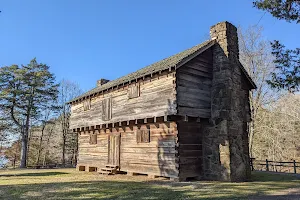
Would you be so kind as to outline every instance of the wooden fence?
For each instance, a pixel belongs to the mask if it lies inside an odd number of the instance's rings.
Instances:
[[[256,160],[255,158],[251,158],[250,161],[251,170],[254,171],[254,170],[265,171],[281,172],[288,173],[294,173],[296,174],[297,172],[300,173],[300,162],[296,162],[295,160],[291,161],[274,161],[266,159],[267,160]]]

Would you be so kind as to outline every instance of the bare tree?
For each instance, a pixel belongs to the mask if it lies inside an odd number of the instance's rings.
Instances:
[[[40,117],[34,124],[36,126],[32,126],[29,146],[30,150],[28,155],[30,163],[37,165],[41,164],[41,160],[43,164],[50,163],[57,163],[61,162],[64,166],[67,159],[71,159],[73,161],[76,156],[77,152],[77,134],[72,134],[69,130],[69,124],[70,108],[67,102],[76,96],[80,94],[80,90],[77,84],[73,83],[69,81],[64,80],[60,82],[59,92],[59,96],[55,105],[52,109],[45,110]]]
[[[59,115],[58,119],[61,127],[62,135],[62,164],[65,165],[66,146],[67,138],[69,130],[70,107],[67,103],[68,102],[72,99],[81,94],[82,92],[79,87],[78,84],[76,84],[67,80],[62,80],[60,84],[59,90],[59,94],[58,103],[60,107]]]
[[[256,127],[256,133],[254,137],[253,153],[257,158],[262,159],[266,158],[278,161],[284,161],[292,159],[300,159],[300,143],[299,145],[300,137],[300,95],[291,94],[287,94],[274,103],[267,109],[260,108],[257,114],[256,120],[258,125]]]
[[[43,146],[43,142],[46,130],[46,126],[49,124],[55,123],[53,121],[49,119],[52,116],[50,115],[55,113],[55,111],[51,109],[49,109],[44,112],[44,119],[41,120],[41,124],[39,128],[40,128],[39,143],[37,148],[36,165],[39,165],[42,151],[46,146]]]
[[[249,127],[249,139],[250,153],[252,157],[253,139],[255,132],[256,126],[258,121],[256,120],[258,111],[262,106],[268,106],[270,103],[275,102],[279,95],[274,92],[266,82],[271,76],[272,72],[275,68],[273,61],[273,57],[271,53],[271,47],[269,41],[265,40],[262,35],[263,28],[258,26],[251,26],[245,30],[239,29],[240,60],[243,65],[257,86],[257,89],[250,92],[250,103],[252,115],[252,121]]]
[[[13,168],[15,168],[18,162],[19,164],[20,160],[20,156],[21,152],[20,153],[21,147],[21,142],[20,137],[19,139],[13,142],[10,146],[5,148],[4,153],[5,158],[7,159]]]
[[[258,26],[252,26],[245,30],[239,29],[240,58],[241,62],[257,86],[257,90],[251,91],[249,101],[250,101],[252,116],[252,121],[249,125],[249,144],[251,157],[255,157],[259,159],[286,160],[293,158],[295,160],[299,156],[300,145],[297,146],[297,143],[300,139],[299,102],[299,96],[273,90],[267,82],[272,76],[272,73],[275,69],[274,59],[270,42],[263,38],[263,28]]]
[[[50,115],[51,111],[47,111],[45,114],[44,119],[40,120],[40,121],[36,126],[32,126],[30,133],[30,140],[29,144],[28,149],[30,149],[28,155],[28,164],[39,165],[43,164],[43,165],[59,163],[62,160],[57,158],[61,153],[61,133],[60,135],[61,130],[56,116]]]
[[[47,157],[50,151],[49,148],[50,144],[50,140],[52,137],[55,130],[55,121],[54,123],[50,123],[47,128],[47,131],[48,135],[47,133],[46,147],[47,147],[45,152],[44,155],[43,161],[43,165],[46,165]]]

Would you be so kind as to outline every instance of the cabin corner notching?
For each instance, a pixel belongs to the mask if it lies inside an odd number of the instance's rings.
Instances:
[[[70,102],[72,111],[70,123],[71,128],[78,133],[79,141],[78,170],[95,171],[105,174],[111,174],[121,171],[131,174],[135,173],[169,177],[175,180],[185,180],[191,178],[210,180],[243,181],[248,179],[250,170],[249,162],[247,123],[250,119],[249,100],[249,90],[254,89],[255,85],[247,73],[239,63],[237,31],[235,27],[226,21],[211,27],[211,35],[212,39],[168,58],[141,69],[136,72],[112,81],[98,81],[97,87],[78,97]]]

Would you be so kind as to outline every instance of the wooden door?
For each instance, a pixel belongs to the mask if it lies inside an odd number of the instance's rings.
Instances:
[[[113,165],[121,166],[120,165],[120,134],[112,134],[109,136],[108,149],[108,164]]]

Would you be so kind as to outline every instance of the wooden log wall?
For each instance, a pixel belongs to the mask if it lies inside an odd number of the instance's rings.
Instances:
[[[132,83],[121,88],[112,90],[91,98],[91,104],[89,110],[84,111],[83,102],[75,103],[72,104],[71,109],[70,129],[73,129],[98,125],[108,123],[116,123],[122,121],[155,117],[176,114],[176,103],[175,80],[175,71],[171,72],[167,70],[159,74],[159,72],[151,77],[148,77],[143,80],[139,80],[138,83]],[[102,118],[102,101],[107,98],[111,98],[111,107],[112,105],[111,119],[103,121]],[[139,96],[135,98],[128,98],[128,88],[136,84],[139,84],[140,90]]]
[[[90,134],[94,131],[82,131],[78,136],[78,149],[79,153],[78,156],[77,165],[80,166],[103,167],[104,164],[107,164],[108,158],[108,136],[109,136],[107,131],[103,130],[99,131],[97,130],[96,129],[95,134],[97,134],[97,144],[90,144]]]
[[[83,166],[87,167],[92,167],[103,168],[108,162],[108,154],[109,150],[108,141],[109,135],[116,135],[120,134],[120,170],[123,171],[137,173],[160,176],[171,177],[178,178],[178,168],[176,156],[177,154],[176,148],[177,140],[177,124],[174,122],[158,122],[156,123],[150,123],[139,125],[132,125],[124,127],[114,128],[110,129],[96,130],[97,136],[97,144],[93,145],[89,144],[90,132],[86,131],[81,133],[79,136],[79,154],[77,167]],[[147,129],[150,131],[150,143],[137,143],[137,130],[144,130]]]
[[[174,122],[162,122],[160,123],[153,123],[139,126],[135,126],[130,129],[126,127],[126,132],[121,133],[121,149],[120,166],[122,171],[132,172],[153,175],[171,177],[178,177],[178,167],[176,163],[176,157],[177,153],[175,148],[177,141],[177,124]],[[150,129],[150,143],[136,143],[136,131],[138,128],[143,129]]]
[[[186,63],[175,71],[165,71],[121,87],[106,91],[99,95],[91,97],[89,106],[84,106],[82,102],[72,104],[70,129],[87,130],[79,135],[79,151],[78,166],[103,167],[111,161],[111,154],[116,155],[120,155],[118,163],[122,171],[152,175],[179,178],[183,180],[190,177],[200,177],[202,174],[203,157],[202,152],[202,135],[200,127],[200,123],[189,121],[166,122],[166,120],[156,121],[155,117],[159,117],[169,115],[178,115],[187,117],[204,118],[210,118],[211,114],[211,91],[212,69],[212,54],[210,49]],[[120,138],[113,141],[120,141],[119,152],[117,153],[110,148],[111,143],[109,140],[113,135],[120,135]],[[97,138],[97,144],[90,144],[90,135],[91,129],[100,127],[100,130],[96,130]],[[142,138],[147,137],[147,132],[140,130],[146,130],[147,128],[150,133],[150,142],[141,142],[141,138],[137,139],[137,134],[138,130],[144,134]],[[102,111],[102,107],[106,101],[105,112],[110,114],[105,115]],[[101,126],[109,123],[117,123],[119,124],[108,126]],[[127,123],[119,123],[117,122],[127,121]],[[146,120],[152,117],[153,121]],[[145,119],[143,122],[137,119]],[[111,107],[111,112],[107,109]],[[137,88],[133,88],[136,84]],[[139,91],[135,90],[139,87]],[[113,161],[115,164],[115,157]]]
[[[179,163],[179,180],[186,180],[186,178],[200,178],[203,174],[203,159],[202,142],[203,134],[201,130],[201,123],[197,122],[189,122],[179,121],[178,124],[178,138],[179,146],[178,150],[179,160],[178,165]]]
[[[200,55],[199,55],[182,66],[177,70],[176,77],[177,101],[177,107],[179,115],[186,115],[190,116],[195,117],[209,118],[211,113],[211,91],[212,69],[212,53],[210,48]]]

